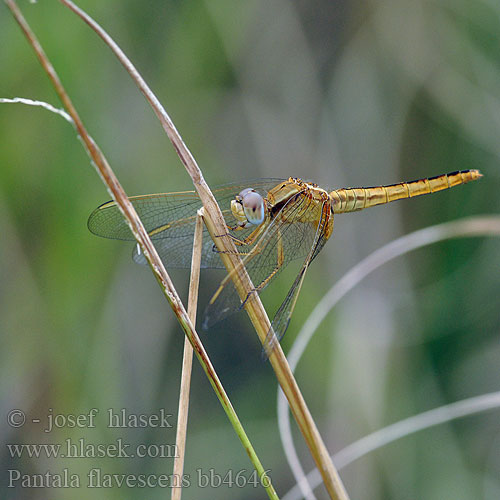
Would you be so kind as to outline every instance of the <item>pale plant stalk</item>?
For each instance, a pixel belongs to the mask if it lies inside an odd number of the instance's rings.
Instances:
[[[91,159],[108,190],[124,217],[132,233],[142,249],[143,253],[173,310],[177,317],[182,328],[189,339],[200,362],[209,380],[258,474],[262,484],[270,498],[277,499],[278,497],[265,470],[255,452],[213,367],[194,327],[149,236],[135,210],[103,154],[95,142],[87,132],[73,104],[63,86],[56,72],[14,0],[4,0],[36,54],[67,111],[73,120],[76,129]],[[200,172],[199,179],[204,183]],[[178,140],[183,145],[182,140],[178,136]]]
[[[251,292],[254,288],[233,241],[229,236],[223,215],[193,156],[185,144],[166,111],[148,86],[135,67],[109,35],[89,16],[72,2],[68,0],[59,0],[73,11],[97,33],[114,53],[130,75],[151,106],[190,176],[204,208],[204,220],[208,230],[220,252],[221,257],[241,299],[245,301],[245,308],[262,343],[264,343],[270,328],[270,321],[259,297]],[[292,413],[309,448],[312,456],[321,474],[330,498],[337,500],[348,500],[348,496],[297,384],[279,343],[270,355],[269,359],[282,389],[288,400]],[[250,299],[245,300],[250,295]]]
[[[413,250],[448,239],[456,238],[500,236],[500,216],[477,216],[428,227],[398,238],[375,251],[349,270],[325,295],[308,317],[293,344],[288,357],[291,368],[295,370],[312,337],[329,312],[346,294],[371,273],[386,263]],[[310,473],[307,477],[300,463],[293,441],[288,410],[286,400],[278,390],[278,420],[281,440],[289,463],[297,482],[297,486],[294,490],[294,496],[285,495],[286,499],[296,498],[299,490],[303,496],[311,498],[313,485],[309,484]]]
[[[59,115],[73,125],[75,125],[70,115],[62,109],[57,108],[46,102],[37,100],[28,99],[26,98],[16,97],[14,98],[0,98],[0,104],[21,104],[38,107],[41,107],[51,112]]]
[[[177,423],[176,442],[176,456],[174,460],[173,475],[174,485],[171,496],[172,500],[180,500],[182,493],[182,475],[183,477],[189,402],[190,386],[192,367],[193,353],[193,349],[187,337],[185,337],[184,342],[183,358]],[[188,301],[188,315],[194,326],[196,320],[201,259],[203,236],[203,221],[202,214],[203,208],[197,212],[193,242],[193,252],[192,257]]]

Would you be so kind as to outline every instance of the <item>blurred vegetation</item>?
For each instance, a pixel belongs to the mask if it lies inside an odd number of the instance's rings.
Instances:
[[[299,176],[332,188],[390,183],[475,167],[484,173],[482,181],[438,194],[337,218],[334,236],[310,270],[284,344],[288,350],[301,324],[324,293],[355,263],[390,240],[422,227],[470,215],[500,213],[500,5],[493,0],[249,1],[210,0],[133,2],[88,0],[79,3],[111,34],[137,66],[169,112],[211,185],[252,178]],[[126,408],[131,413],[155,413],[160,407],[176,415],[183,337],[150,272],[130,262],[131,245],[96,239],[85,228],[89,212],[109,198],[68,123],[44,110],[17,105],[0,106],[0,253],[1,416],[18,407],[31,418],[44,418],[48,412],[78,414],[101,409],[96,429],[57,429],[49,434],[31,420],[19,430],[3,425],[3,443],[58,443],[83,437],[90,442],[175,443],[175,429],[108,429],[105,424],[106,408]],[[447,242],[422,249],[381,268],[342,300],[314,338],[298,370],[298,380],[331,452],[385,425],[430,408],[500,388],[499,242],[493,238]],[[56,1],[19,2],[89,128],[129,194],[190,189],[190,180],[144,100],[116,60],[88,28]],[[416,434],[362,458],[341,472],[352,499],[496,499],[500,497],[500,421],[496,411]],[[275,414],[276,384],[269,364],[260,362],[260,346],[242,313],[201,336],[258,453],[281,495],[295,484],[280,445]],[[264,491],[247,488],[197,488],[196,469],[223,473],[251,467],[198,364],[194,368],[185,473],[193,479],[182,498],[263,498]],[[4,4],[0,8],[0,96],[40,99],[59,106],[56,96]],[[124,474],[171,474],[173,459],[12,459],[4,445],[2,467],[31,474],[68,468],[85,482],[89,468]],[[3,481],[3,499],[88,498],[88,489],[7,489]],[[169,489],[100,489],[98,498],[168,498]],[[271,311],[278,306],[297,269],[291,266],[263,296]],[[201,311],[221,274],[208,272],[201,278]],[[175,270],[173,280],[185,297],[189,273]],[[313,466],[299,436],[297,443],[306,470]]]

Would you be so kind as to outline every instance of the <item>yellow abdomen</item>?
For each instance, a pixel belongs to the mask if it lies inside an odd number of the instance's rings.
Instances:
[[[373,206],[387,203],[401,199],[413,197],[436,192],[479,179],[483,175],[477,170],[465,170],[423,179],[384,186],[361,188],[346,188],[335,190],[330,193],[334,213],[342,213],[360,210]]]

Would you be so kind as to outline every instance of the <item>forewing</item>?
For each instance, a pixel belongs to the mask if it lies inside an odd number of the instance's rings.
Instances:
[[[137,212],[150,236],[162,260],[167,268],[190,268],[191,259],[194,229],[197,211],[201,206],[201,202],[195,191],[186,191],[184,192],[156,194],[131,197],[130,200]],[[88,222],[89,230],[96,235],[108,238],[124,240],[135,240],[115,202],[108,202],[97,208],[91,215]],[[251,186],[264,196],[278,183],[281,179],[266,179],[222,186],[213,191],[225,218],[227,224],[231,226],[237,224],[230,209],[231,200],[243,189]],[[203,249],[201,267],[206,268],[224,268],[217,252],[213,248],[213,243],[205,228],[203,235]],[[147,261],[136,247],[133,253],[133,257],[136,262],[143,264]],[[253,229],[249,228],[234,233],[238,238],[245,237]]]

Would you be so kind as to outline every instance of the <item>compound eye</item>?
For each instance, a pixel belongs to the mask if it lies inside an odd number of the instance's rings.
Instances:
[[[239,194],[242,199],[243,209],[246,217],[249,223],[256,225],[261,224],[264,220],[264,201],[261,195],[249,188],[244,190]]]
[[[252,188],[245,188],[240,192],[236,198],[242,200],[243,200],[248,193],[254,192],[256,191]]]

